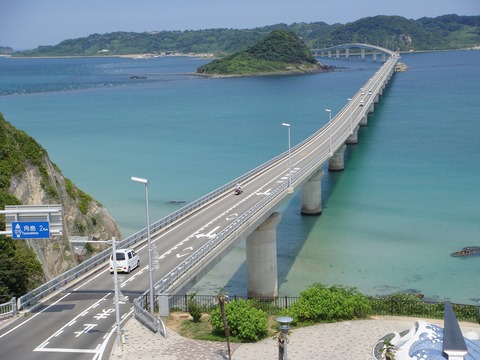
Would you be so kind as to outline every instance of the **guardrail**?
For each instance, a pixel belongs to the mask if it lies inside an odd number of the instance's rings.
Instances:
[[[14,296],[10,301],[6,303],[0,304],[0,319],[6,317],[15,316],[17,313],[16,299]]]

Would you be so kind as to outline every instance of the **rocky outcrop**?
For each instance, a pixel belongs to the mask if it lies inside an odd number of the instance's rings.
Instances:
[[[12,177],[10,185],[10,193],[20,200],[23,205],[56,204],[61,204],[63,208],[63,236],[55,236],[48,240],[27,240],[29,246],[33,248],[42,264],[45,275],[48,279],[55,277],[77,264],[85,257],[85,251],[78,257],[69,241],[69,236],[86,236],[90,239],[97,240],[102,239],[121,238],[119,227],[103,206],[77,188],[57,170],[48,157],[44,156],[45,167],[52,184],[47,193],[41,183],[43,179],[38,166],[27,165],[26,170],[19,176]],[[102,244],[93,245],[93,249],[101,249],[106,246]],[[81,201],[85,212],[80,210]],[[52,199],[51,194],[56,194]]]
[[[36,205],[61,204],[63,208],[63,236],[53,236],[48,240],[27,240],[28,245],[33,249],[42,265],[46,278],[50,279],[55,277],[76,265],[97,250],[105,248],[105,244],[91,244],[79,254],[75,252],[73,247],[69,240],[70,236],[84,236],[91,240],[121,238],[119,227],[104,207],[90,196],[79,189],[68,179],[64,177],[56,165],[51,162],[46,151],[32,139],[6,122],[0,114],[1,131],[0,158],[3,167],[0,175],[2,188],[24,205]],[[5,164],[12,164],[8,169]]]
[[[400,62],[398,63],[397,64],[395,68],[395,72],[404,72],[408,70],[408,66],[405,64]]]

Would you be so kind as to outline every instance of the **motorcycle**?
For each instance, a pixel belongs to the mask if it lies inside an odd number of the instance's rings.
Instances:
[[[235,195],[239,195],[243,193],[243,190],[240,188],[235,188],[234,193]]]

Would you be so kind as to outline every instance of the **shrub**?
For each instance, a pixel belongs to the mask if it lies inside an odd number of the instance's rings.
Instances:
[[[194,324],[200,322],[202,314],[201,308],[197,303],[194,298],[196,294],[191,294],[188,300],[188,313],[192,316]]]
[[[328,322],[359,318],[364,318],[370,313],[370,305],[368,299],[362,294],[351,288],[346,288],[334,286],[328,288],[320,284],[315,284],[301,292],[299,300],[283,313],[292,317],[295,322]]]
[[[231,335],[244,342],[257,341],[267,336],[267,314],[262,310],[254,308],[249,301],[240,299],[225,304],[225,309],[227,321]],[[221,313],[219,308],[216,308],[211,311],[211,316],[210,321],[213,327],[213,332],[217,334],[224,334],[224,329],[221,317]]]

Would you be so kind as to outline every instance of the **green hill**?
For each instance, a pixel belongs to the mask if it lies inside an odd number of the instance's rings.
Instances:
[[[327,71],[331,68],[322,65],[314,58],[309,49],[300,39],[296,34],[290,31],[280,30],[272,32],[259,42],[253,46],[245,50],[202,66],[197,69],[197,73],[206,75],[227,76],[238,76],[263,74],[294,73],[302,73]]]
[[[453,14],[432,18],[408,19],[398,16],[376,16],[363,18],[346,24],[337,23],[330,25],[323,22],[283,24],[278,24],[250,29],[214,29],[178,31],[157,31],[137,33],[121,31],[103,34],[93,34],[87,37],[65,40],[54,46],[41,46],[32,50],[15,52],[12,56],[88,56],[132,54],[198,53],[214,53],[220,55],[229,55],[244,50],[258,42],[272,31],[279,30],[294,31],[309,48],[320,48],[350,42],[364,42],[384,47],[393,50],[407,51],[414,50],[443,50],[475,47],[480,44],[480,16],[461,16]],[[6,53],[10,53],[10,49],[5,49]]]

